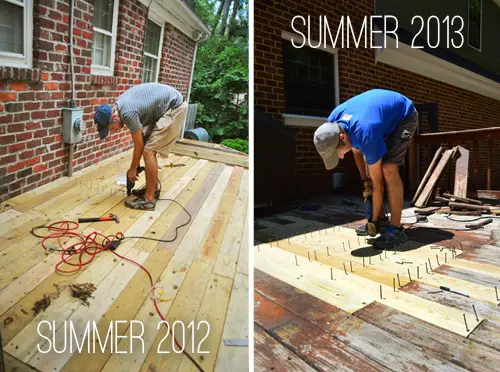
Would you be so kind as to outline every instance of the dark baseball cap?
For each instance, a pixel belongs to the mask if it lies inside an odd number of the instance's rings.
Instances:
[[[337,149],[339,141],[339,136],[341,132],[341,129],[339,124],[335,122],[328,122],[323,124],[315,131],[314,136],[314,143],[316,148],[318,152],[321,156],[324,162],[326,169],[330,170],[334,168],[338,165],[339,159]]]
[[[111,118],[112,110],[111,106],[107,104],[102,104],[96,111],[94,116],[94,120],[97,126],[99,134],[100,139],[106,138],[108,134],[108,126]]]

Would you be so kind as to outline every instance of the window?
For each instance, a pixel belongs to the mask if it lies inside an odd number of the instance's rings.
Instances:
[[[161,58],[161,51],[163,32],[163,27],[159,25],[155,22],[149,19],[148,20],[145,39],[144,54],[143,82],[158,82],[159,66]]]
[[[476,49],[481,50],[481,33],[482,11],[482,0],[469,0],[468,23],[468,44]]]
[[[0,65],[7,66],[21,67],[30,68],[32,57],[32,0],[0,0]]]
[[[334,54],[320,50],[306,47],[298,48],[294,48],[291,42],[283,39],[284,51],[285,97],[285,110],[286,114],[292,114],[312,116],[328,116],[336,103],[335,90],[336,63]]]
[[[118,0],[94,0],[94,14],[93,23],[94,27],[92,49],[92,73],[102,75],[113,75],[114,60],[116,37],[116,29],[118,9]]]

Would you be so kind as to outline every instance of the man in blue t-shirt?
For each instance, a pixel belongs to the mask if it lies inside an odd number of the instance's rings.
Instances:
[[[366,203],[373,203],[373,209],[368,223],[362,228],[357,230],[357,234],[374,236],[381,232],[381,236],[375,239],[374,246],[381,249],[391,248],[406,241],[407,237],[401,225],[401,215],[403,203],[403,186],[398,167],[404,163],[406,153],[418,125],[418,115],[412,101],[403,95],[393,91],[378,89],[373,89],[352,98],[335,108],[328,118],[328,122],[320,126],[314,134],[314,142],[317,150],[322,157],[327,169],[333,169],[348,151],[352,150],[354,158],[364,184],[364,194]],[[391,213],[390,225],[386,219],[383,208],[384,182],[389,201]],[[379,229],[383,223],[387,225],[383,230]]]

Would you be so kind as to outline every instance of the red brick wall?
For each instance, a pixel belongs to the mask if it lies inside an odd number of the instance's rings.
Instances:
[[[381,63],[375,64],[374,51],[363,49],[344,49],[339,52],[339,71],[340,103],[357,94],[373,88],[384,88],[398,91],[406,95],[416,103],[438,103],[439,111],[439,130],[443,131],[500,126],[500,102],[468,91]],[[326,15],[332,30],[335,30],[342,14],[358,20],[373,13],[373,0],[345,1],[297,0],[293,1],[277,0],[270,1],[256,0],[254,4],[255,46],[255,105],[274,118],[280,121],[285,105],[282,40],[281,31],[293,32],[290,23],[294,15],[310,16],[317,24],[319,15]],[[327,172],[315,150],[312,141],[314,129],[296,128],[295,184],[296,196],[302,197],[331,191],[332,177],[331,172]],[[345,160],[346,178],[351,190],[358,190],[359,176],[351,157]],[[479,171],[480,187],[485,187],[487,162],[486,149],[483,145],[480,149]],[[500,189],[500,172],[496,171],[493,178],[493,189]],[[497,146],[494,152],[494,165],[500,161],[500,150]],[[310,38],[318,40],[318,25],[310,29],[316,33]]]
[[[71,98],[68,49],[66,44],[69,40],[69,1],[34,0],[33,69],[0,67],[0,202],[63,176],[67,170],[67,146],[62,141],[62,107],[68,107]],[[82,141],[74,146],[74,171],[82,169],[130,148],[132,144],[127,130],[109,136],[104,141],[99,140],[93,121],[93,114],[97,106],[105,103],[112,104],[118,95],[128,88],[142,81],[142,49],[147,8],[136,0],[120,0],[115,58],[115,71],[113,77],[91,76],[91,63],[93,6],[84,1],[76,0],[74,35],[75,39],[74,55],[76,90],[76,105],[84,109],[85,132]],[[170,25],[165,24],[165,46],[162,58],[162,73],[158,81],[179,87],[183,95],[187,94],[189,84],[194,43]]]
[[[186,97],[189,90],[189,85],[194,54],[195,42],[189,38],[184,34],[170,25],[166,25],[164,32],[164,38],[162,52],[162,59],[164,62],[160,67],[160,80],[165,81],[169,81],[171,85],[177,89]]]

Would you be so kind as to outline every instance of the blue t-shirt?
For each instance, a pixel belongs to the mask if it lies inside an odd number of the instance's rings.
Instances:
[[[373,89],[356,96],[338,106],[333,110],[328,119],[329,122],[337,122],[343,127],[348,135],[353,147],[361,151],[366,158],[369,165],[372,165],[382,158],[387,151],[385,140],[388,137],[394,132],[399,122],[405,119],[414,113],[415,109],[412,101],[403,95],[394,91],[378,89]]]

